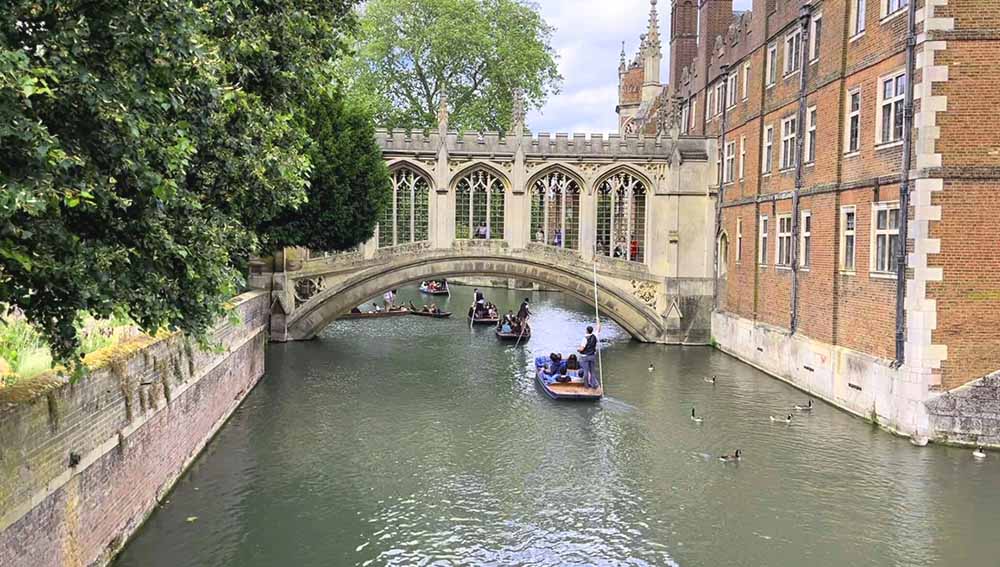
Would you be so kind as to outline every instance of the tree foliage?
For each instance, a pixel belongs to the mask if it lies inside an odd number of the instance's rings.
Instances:
[[[103,318],[122,310],[147,331],[165,328],[200,335],[210,328],[244,279],[239,266],[261,243],[261,229],[307,201],[313,170],[307,151],[313,144],[302,118],[313,96],[329,91],[336,59],[343,55],[354,12],[352,0],[10,0],[0,15],[0,302],[19,307],[49,342],[55,354],[65,362],[79,343],[73,324],[80,310]],[[371,214],[367,201],[358,207]]]
[[[278,246],[305,246],[314,250],[345,250],[372,236],[378,217],[385,206],[390,206],[390,181],[388,169],[374,140],[374,128],[369,115],[356,104],[349,103],[337,94],[326,93],[313,98],[303,119],[312,140],[306,150],[314,168],[313,180],[308,189],[308,201],[299,209],[282,214],[264,229],[268,239]]]
[[[441,96],[445,93],[452,111],[449,124],[461,130],[506,130],[510,125],[515,90],[522,89],[528,107],[540,107],[548,96],[557,92],[561,79],[550,43],[552,28],[541,18],[536,5],[515,0],[368,0],[359,32],[358,57],[349,61],[346,71],[355,92],[370,102],[378,125],[397,128],[431,128],[435,126]]]

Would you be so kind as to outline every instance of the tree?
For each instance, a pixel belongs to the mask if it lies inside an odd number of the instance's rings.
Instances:
[[[313,144],[302,118],[314,92],[327,88],[334,75],[334,62],[342,55],[354,13],[352,0],[62,0],[58,2],[10,0],[0,14],[0,303],[18,307],[45,336],[58,359],[71,363],[78,342],[73,324],[81,310],[102,318],[123,310],[145,330],[181,330],[201,337],[216,321],[244,278],[240,267],[260,243],[259,229],[306,202],[309,182],[322,184],[325,170],[314,170],[306,151]]]
[[[510,125],[515,90],[523,90],[527,107],[540,107],[549,95],[556,93],[561,80],[550,43],[552,28],[541,18],[536,5],[514,0],[368,0],[361,22],[357,57],[347,62],[346,71],[355,93],[367,100],[374,110],[377,124],[394,128],[435,128],[441,96],[445,94],[452,109],[450,124],[456,128],[470,130],[506,130]]]
[[[271,247],[304,246],[313,250],[334,251],[345,250],[371,237],[383,208],[390,205],[391,187],[389,173],[379,148],[374,139],[374,129],[370,116],[356,104],[350,103],[336,92],[325,92],[313,98],[304,117],[311,141],[306,150],[314,169],[307,202],[296,210],[289,210],[262,229]]]

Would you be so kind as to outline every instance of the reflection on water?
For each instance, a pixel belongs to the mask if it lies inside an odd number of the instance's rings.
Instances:
[[[812,414],[797,414],[790,425],[769,422],[768,416],[786,413],[806,395],[708,348],[674,348],[633,343],[617,326],[605,324],[605,384],[608,397],[597,404],[553,402],[536,389],[530,371],[532,356],[574,349],[593,315],[590,308],[557,294],[531,294],[535,314],[531,341],[519,346],[498,343],[489,327],[470,329],[464,314],[471,301],[470,289],[455,288],[447,321],[413,317],[337,322],[313,342],[271,346],[267,375],[118,560],[118,567],[414,565],[597,565],[772,566],[1000,565],[1000,542],[992,535],[1000,494],[1000,456],[974,463],[966,449],[918,448],[821,403]],[[498,306],[515,309],[524,293],[488,290]],[[717,456],[741,448],[745,458],[738,464],[719,463]],[[401,299],[421,302],[416,291],[401,290]],[[692,406],[705,418],[700,425],[689,419]],[[714,387],[703,378],[718,374]],[[448,305],[447,298],[427,299]]]

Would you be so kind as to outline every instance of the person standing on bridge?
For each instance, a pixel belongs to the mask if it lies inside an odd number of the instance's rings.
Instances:
[[[586,335],[578,348],[578,352],[581,354],[579,362],[582,369],[582,373],[585,383],[588,388],[597,388],[600,382],[600,378],[597,374],[596,369],[596,357],[598,345],[598,338],[592,326],[586,327]]]

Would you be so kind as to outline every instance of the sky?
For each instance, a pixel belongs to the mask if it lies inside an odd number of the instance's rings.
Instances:
[[[639,36],[646,31],[650,5],[648,0],[536,0],[545,19],[555,28],[551,44],[557,55],[560,72],[563,77],[561,93],[550,98],[542,109],[530,112],[527,118],[528,126],[533,132],[602,133],[618,131],[615,109],[617,102],[618,70],[622,40],[629,60],[635,55],[640,41]],[[669,55],[668,50],[670,0],[659,0],[658,8],[664,56],[661,78],[667,81]],[[734,10],[749,9],[751,0],[734,0]]]

